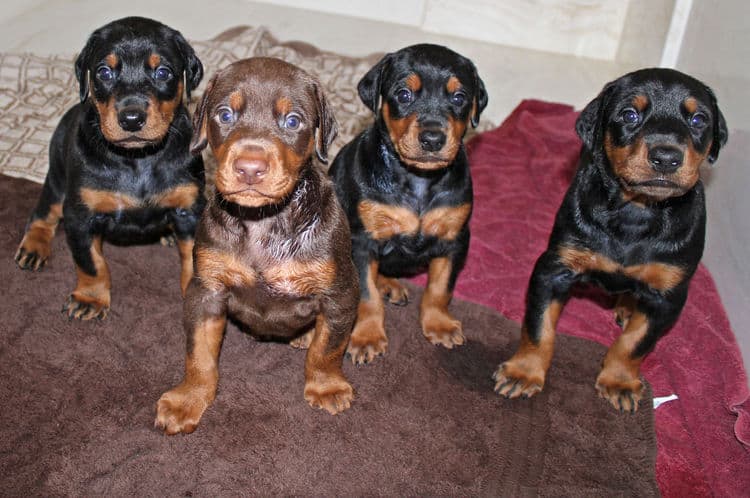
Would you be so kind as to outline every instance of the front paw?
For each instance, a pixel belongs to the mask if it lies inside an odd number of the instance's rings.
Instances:
[[[110,298],[108,293],[101,295],[89,295],[74,291],[63,306],[62,312],[67,314],[69,319],[89,320],[94,319],[103,320],[107,316],[110,306]]]
[[[352,363],[356,365],[369,363],[379,356],[384,354],[387,350],[388,340],[383,325],[375,320],[366,320],[357,323],[351,335],[346,354],[350,356]]]
[[[289,342],[290,346],[299,349],[308,349],[312,341],[314,334],[314,329],[313,329],[293,339]]]
[[[542,391],[545,381],[546,371],[534,362],[527,358],[517,359],[514,357],[499,366],[493,375],[495,382],[494,390],[502,396],[512,399],[522,396],[526,397],[530,397]]]
[[[334,415],[350,408],[354,395],[352,386],[348,382],[341,374],[321,374],[313,380],[306,381],[304,391],[304,399],[314,408],[318,408],[326,410],[330,414]]]
[[[213,400],[215,390],[205,387],[192,387],[183,384],[163,394],[157,403],[155,427],[162,429],[167,435],[173,435],[181,432],[187,434],[192,433],[196,428],[204,412]]]
[[[462,324],[445,311],[434,308],[424,311],[421,322],[423,334],[433,345],[441,345],[451,350],[455,346],[459,346],[464,344],[466,340],[462,330]]]
[[[616,409],[622,412],[636,413],[639,402],[643,394],[643,384],[639,378],[633,375],[626,370],[610,367],[602,370],[597,378],[595,387],[600,397],[605,399]]]
[[[14,257],[15,262],[17,263],[18,267],[24,270],[39,271],[44,267],[49,257],[51,252],[49,249],[43,250],[41,248],[33,249],[26,247],[23,243],[19,247]]]
[[[399,306],[404,306],[408,304],[409,300],[409,294],[407,289],[403,286],[401,284],[398,279],[385,277],[381,275],[378,275],[376,285],[381,296],[392,304]]]

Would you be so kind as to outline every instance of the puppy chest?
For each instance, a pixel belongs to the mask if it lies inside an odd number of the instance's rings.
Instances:
[[[374,240],[383,241],[397,236],[412,237],[433,237],[444,240],[454,240],[463,229],[468,221],[471,211],[471,203],[465,203],[454,206],[440,206],[418,213],[405,206],[391,205],[369,200],[364,200],[358,204],[358,214],[364,228]]]
[[[229,315],[249,328],[252,333],[258,335],[289,337],[295,336],[304,329],[312,326],[321,309],[319,297],[313,296],[294,296],[279,294],[266,285],[261,284],[253,287],[241,287],[232,289],[229,294],[228,307]]]

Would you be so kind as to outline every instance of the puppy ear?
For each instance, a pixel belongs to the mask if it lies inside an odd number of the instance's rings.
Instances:
[[[714,93],[710,88],[706,87],[710,96],[712,105],[712,113],[714,117],[713,122],[713,138],[711,147],[707,158],[710,163],[714,163],[719,155],[719,151],[726,143],[728,139],[728,131],[725,119],[718,106],[717,100]]]
[[[89,80],[90,75],[88,70],[88,66],[91,58],[100,38],[98,29],[90,36],[85,45],[79,54],[75,62],[75,74],[79,84],[79,91],[80,101],[83,102],[88,98],[90,81]]]
[[[206,116],[208,101],[210,94],[218,75],[217,72],[212,78],[207,85],[200,101],[197,106],[193,115],[193,133],[189,147],[192,154],[197,155],[206,147],[208,142],[207,135],[207,116]]]
[[[486,107],[488,103],[488,95],[484,83],[478,74],[475,68],[476,93],[473,110],[471,118],[471,124],[474,129],[479,125],[479,118],[481,113]]]
[[[186,93],[189,100],[192,91],[200,84],[204,74],[203,66],[191,45],[185,39],[180,32],[175,31],[174,37],[179,51],[182,56],[185,66],[185,77]]]
[[[576,121],[575,126],[576,131],[586,148],[592,151],[596,148],[600,133],[604,125],[603,120],[603,114],[605,110],[614,86],[613,82],[606,85],[597,97],[587,104],[580,114]]]
[[[315,132],[315,150],[318,158],[323,164],[328,164],[328,150],[338,133],[338,126],[337,122],[320,83],[316,81],[314,85],[318,115],[318,119]]]
[[[378,103],[381,93],[381,89],[380,85],[384,72],[390,65],[393,54],[387,54],[373,67],[365,74],[358,84],[358,93],[363,103],[376,114],[378,111]]]

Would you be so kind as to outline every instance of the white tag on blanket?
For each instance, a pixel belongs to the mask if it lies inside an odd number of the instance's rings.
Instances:
[[[664,403],[674,400],[678,399],[678,396],[674,394],[670,394],[672,395],[661,397],[654,397],[653,400],[653,408],[655,409],[662,405]]]

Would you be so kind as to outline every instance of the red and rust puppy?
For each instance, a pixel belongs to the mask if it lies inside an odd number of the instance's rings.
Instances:
[[[387,339],[384,327],[384,308],[381,295],[395,304],[406,304],[408,295],[395,278],[427,269],[429,281],[419,309],[422,332],[430,342],[450,348],[465,342],[460,323],[449,314],[448,307],[457,276],[465,261],[469,243],[469,220],[472,209],[472,186],[463,138],[469,124],[477,126],[480,114],[488,103],[484,85],[471,61],[445,47],[424,44],[409,47],[387,55],[363,77],[358,86],[361,99],[377,116],[375,123],[342,149],[330,169],[339,199],[347,213],[352,233],[353,257],[359,276],[361,292],[357,321],[347,351],[354,363],[367,363],[386,351]]]
[[[102,251],[104,241],[126,244],[141,243],[176,237],[182,262],[181,285],[183,294],[193,273],[192,251],[194,231],[204,204],[203,195],[204,175],[202,158],[191,156],[189,149],[192,126],[182,96],[198,86],[203,74],[202,64],[179,32],[150,19],[131,17],[108,23],[91,35],[75,63],[76,76],[80,84],[80,102],[64,115],[53,135],[49,150],[49,169],[38,204],[32,214],[15,259],[21,269],[40,270],[50,256],[52,241],[58,223],[64,218],[66,237],[76,265],[78,283],[62,309],[70,318],[81,319],[104,318],[110,307],[110,273]]]
[[[678,318],[686,300],[689,283],[701,258],[704,246],[705,218],[704,188],[698,176],[701,163],[715,161],[727,138],[727,127],[711,90],[702,83],[680,72],[666,69],[646,69],[631,73],[605,86],[601,94],[584,108],[575,126],[583,142],[579,168],[557,214],[548,247],[535,264],[526,298],[526,309],[518,352],[495,371],[495,390],[506,397],[531,396],[542,390],[553,352],[555,327],[572,284],[590,281],[619,296],[615,318],[624,331],[607,352],[595,385],[599,394],[620,410],[636,412],[643,388],[638,372],[643,358]]]
[[[311,405],[335,414],[349,408],[354,392],[341,371],[344,353],[355,319],[359,292],[351,255],[350,235],[345,215],[337,202],[331,182],[313,162],[313,153],[325,163],[328,148],[338,129],[318,81],[294,65],[273,58],[254,58],[233,63],[213,77],[194,116],[196,132],[191,148],[196,153],[209,144],[217,159],[216,195],[210,200],[197,230],[195,248],[195,276],[190,283],[184,307],[184,324],[188,340],[184,382],[160,397],[155,424],[169,434],[193,432],[217,390],[219,352],[228,315],[256,334],[292,339],[295,346],[309,347],[306,358],[304,397]]]

